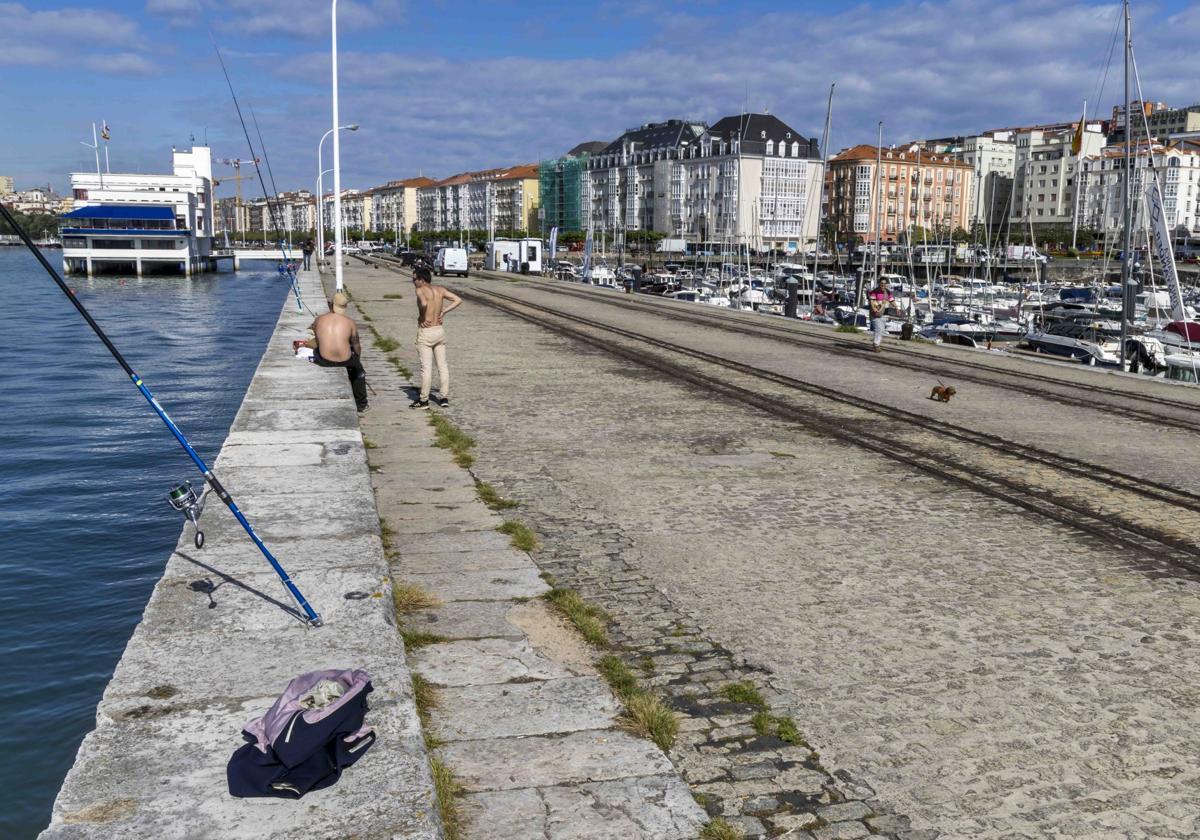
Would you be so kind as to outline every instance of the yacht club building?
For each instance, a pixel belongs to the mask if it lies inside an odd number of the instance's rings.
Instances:
[[[152,175],[128,173],[71,173],[74,210],[61,216],[64,272],[91,274],[107,271],[127,273],[176,273],[186,275],[211,268],[214,225],[211,153],[209,147],[193,147],[189,152],[173,151],[173,175]]]

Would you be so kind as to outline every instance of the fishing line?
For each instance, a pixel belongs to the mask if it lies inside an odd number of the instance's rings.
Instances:
[[[262,541],[216,476],[203,460],[139,376],[59,274],[50,264],[6,206],[0,203],[0,215],[12,228],[112,355],[200,471],[209,486],[225,504],[270,564],[289,593],[306,617],[306,623],[312,627],[319,627],[323,623],[319,614],[312,608],[279,562]]]
[[[276,206],[267,191],[265,182],[241,109],[222,55],[210,28],[209,30],[210,40],[215,51],[237,112],[256,172],[276,232],[281,230]],[[295,295],[298,311],[303,311],[305,307],[286,246],[281,238],[279,244],[286,273]]]

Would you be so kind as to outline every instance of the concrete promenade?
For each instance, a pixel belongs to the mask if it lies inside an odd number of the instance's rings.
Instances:
[[[363,443],[344,370],[320,368],[293,358],[291,344],[313,320],[289,297],[214,469],[241,508],[323,618],[325,627],[306,630],[270,567],[220,501],[211,496],[202,521],[207,540],[204,550],[194,549],[190,525],[184,531],[97,709],[96,729],[86,737],[56,801],[45,838],[267,838],[392,837],[431,840],[442,836],[404,648],[395,626],[390,577],[383,552]],[[308,671],[331,667],[367,669],[374,684],[367,721],[380,736],[367,755],[332,788],[310,794],[301,801],[234,798],[227,793],[225,765],[241,742],[241,727],[267,709],[292,676]],[[317,313],[327,309],[315,271],[300,274],[304,300]]]
[[[435,448],[429,413],[407,408],[415,392],[409,379],[389,358],[411,362],[416,313],[411,287],[390,271],[347,271],[347,281],[364,333],[364,356],[373,390],[370,409],[361,419],[380,516],[386,524],[386,545],[396,586],[415,586],[437,602],[399,617],[410,638],[422,645],[409,651],[412,668],[434,688],[427,733],[437,755],[460,784],[461,837],[467,840],[570,840],[586,838],[681,840],[697,837],[708,819],[667,757],[653,742],[625,730],[621,705],[594,667],[597,655],[541,597],[549,588],[527,552],[513,548],[509,537],[496,531],[506,519],[480,500],[474,476],[445,449]],[[372,341],[370,328],[403,347]],[[454,420],[453,407],[443,414]]]
[[[929,401],[930,373],[885,367],[848,349],[841,356],[619,308],[550,296],[529,283],[473,278],[443,281],[468,297],[446,327],[455,386],[454,422],[478,441],[474,474],[522,504],[515,513],[541,536],[537,565],[610,613],[610,633],[677,699],[682,735],[671,759],[712,812],[741,817],[749,836],[780,834],[782,826],[803,826],[787,837],[861,836],[871,830],[903,838],[984,837],[1190,838],[1200,830],[1192,757],[1200,748],[1196,656],[1199,578],[1143,571],[1148,556],[812,432],[807,428],[484,306],[469,293],[481,287],[536,301],[934,417],[1195,491],[1195,435],[1106,411],[978,383],[963,386],[950,406]],[[777,714],[788,714],[838,783],[788,776],[783,752],[739,733],[739,714],[716,715],[704,668],[724,679],[753,680]],[[1028,362],[994,360],[993,364],[1185,400],[1186,389]],[[792,820],[807,809],[820,820]]]

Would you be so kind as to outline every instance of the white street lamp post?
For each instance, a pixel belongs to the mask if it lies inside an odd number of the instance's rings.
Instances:
[[[324,259],[324,245],[321,201],[322,193],[322,181],[324,173],[334,171],[330,169],[323,169],[322,151],[324,142],[330,135],[335,133],[333,129],[329,129],[322,137],[318,145],[318,224],[317,228],[318,240],[318,262]],[[361,127],[357,124],[349,124],[337,127],[340,130],[356,131]]]
[[[322,261],[324,257],[323,222],[323,176],[328,173],[332,172],[332,169],[324,169],[319,174],[317,181],[317,188],[316,207],[317,217],[318,247],[318,262]]]
[[[339,122],[337,43],[337,0],[331,0],[331,55],[332,101],[334,203],[335,265],[335,289],[342,292],[344,285],[343,280],[341,210],[340,162],[340,149],[338,128]]]

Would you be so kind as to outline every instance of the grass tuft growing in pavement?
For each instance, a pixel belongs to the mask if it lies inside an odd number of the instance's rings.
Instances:
[[[445,840],[459,840],[461,835],[462,821],[458,800],[462,792],[462,787],[448,767],[438,758],[432,756],[430,763]]]
[[[648,692],[640,692],[625,701],[629,725],[633,730],[649,738],[664,752],[668,752],[674,744],[678,731],[678,720],[674,712],[670,709],[656,696]]]
[[[388,355],[387,359],[395,368],[400,375],[411,380],[413,376],[413,372],[403,364],[399,358]]]
[[[722,697],[731,702],[747,704],[764,710],[767,704],[758,689],[749,681],[742,681],[727,684],[721,687],[719,691]]]
[[[364,448],[368,450],[372,450],[378,448],[376,444],[368,437],[364,435],[362,438],[363,442]]]
[[[804,743],[803,739],[794,721],[791,717],[784,716],[776,718],[777,728],[777,734],[780,739],[792,745],[798,745]]]
[[[599,648],[608,648],[611,644],[604,622],[606,617],[602,610],[586,602],[573,590],[556,588],[545,594],[545,598],[574,625],[589,643]]]
[[[739,828],[718,817],[706,824],[700,835],[701,840],[743,840],[744,832]]]
[[[637,678],[621,659],[614,655],[609,654],[602,657],[597,664],[598,670],[617,696],[623,701],[641,690]]]
[[[397,613],[402,614],[419,610],[432,608],[440,605],[440,601],[434,596],[416,584],[410,583],[393,583],[393,602]]]
[[[379,521],[380,525],[381,540],[385,555],[390,555],[394,547],[394,539],[398,534],[390,525],[386,519],[380,517]]]
[[[400,627],[399,632],[404,642],[406,649],[415,649],[431,645],[446,642],[447,638],[439,635],[411,629],[412,628]]]
[[[383,352],[387,353],[392,352],[399,348],[399,343],[392,338],[381,336],[377,334],[377,336],[373,343],[376,348]]]
[[[474,457],[470,451],[475,445],[474,439],[456,427],[443,415],[439,413],[430,413],[429,418],[430,425],[435,428],[435,446],[448,450],[453,454],[455,462],[461,467],[468,468],[474,463]]]
[[[765,710],[759,710],[751,719],[750,724],[758,736],[765,736],[769,734],[773,721],[769,712]]]
[[[382,296],[384,300],[395,300],[402,299],[403,295],[399,293],[386,293]]]
[[[859,331],[855,325],[851,324],[840,324],[835,327],[835,332],[844,333],[858,333]]]
[[[502,510],[515,508],[519,506],[518,502],[502,497],[492,484],[476,480],[475,486],[478,496],[483,503],[493,510]]]
[[[411,677],[414,694],[414,700],[417,712],[423,726],[428,724],[431,711],[438,706],[436,690],[431,683],[419,674],[412,672]]]
[[[533,530],[523,523],[517,520],[507,520],[495,529],[510,536],[510,544],[515,548],[521,551],[532,552],[538,547],[538,540]]]
[[[625,663],[615,655],[609,654],[601,658],[597,665],[600,673],[626,708],[625,722],[628,728],[650,739],[666,753],[673,746],[678,732],[678,721],[674,713],[656,696],[641,686],[637,678]]]

